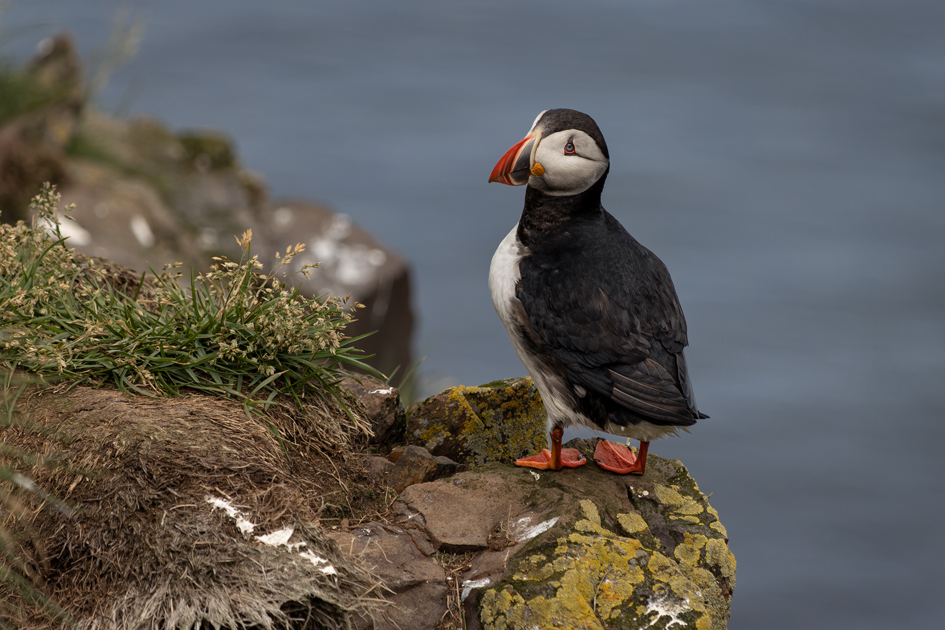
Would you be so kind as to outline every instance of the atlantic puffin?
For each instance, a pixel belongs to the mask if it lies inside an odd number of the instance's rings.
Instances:
[[[660,259],[636,241],[601,204],[601,195],[609,169],[609,152],[601,131],[590,116],[567,108],[541,111],[525,138],[508,150],[495,166],[488,180],[514,186],[527,184],[522,217],[497,248],[490,265],[489,284],[494,306],[546,407],[551,447],[534,456],[516,460],[516,465],[548,470],[582,466],[587,462],[577,449],[562,449],[563,428],[578,425],[641,441],[637,456],[623,444],[600,440],[593,457],[602,468],[620,474],[644,474],[649,442],[684,430],[707,415],[698,412],[683,350],[688,343],[686,321],[669,273]]]

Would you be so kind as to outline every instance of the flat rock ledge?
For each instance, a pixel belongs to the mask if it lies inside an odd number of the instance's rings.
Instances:
[[[467,628],[497,629],[568,628],[594,629],[691,628],[702,630],[726,628],[735,580],[735,560],[728,546],[727,534],[716,513],[681,463],[650,455],[645,476],[616,476],[590,463],[583,468],[550,473],[493,463],[443,479],[408,486],[393,506],[400,518],[396,526],[371,524],[349,532],[332,534],[342,550],[354,554],[390,588],[392,606],[374,620],[362,619],[361,628],[439,628],[447,615],[446,593],[460,599]],[[467,570],[460,577],[448,577],[436,560],[444,554],[468,554]],[[573,440],[569,445],[590,456],[597,441]]]

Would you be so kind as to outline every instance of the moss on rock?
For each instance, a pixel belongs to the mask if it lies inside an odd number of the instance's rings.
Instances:
[[[443,455],[462,463],[481,464],[492,461],[510,461],[533,453],[546,446],[546,412],[539,395],[530,378],[517,378],[492,382],[478,387],[456,386],[420,402],[412,411],[408,423],[406,440],[410,443],[422,446],[435,455]]]

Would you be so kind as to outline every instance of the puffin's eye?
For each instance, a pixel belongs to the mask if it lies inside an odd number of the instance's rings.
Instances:
[[[567,154],[575,154],[575,147],[572,140],[570,138],[565,146],[564,153]]]

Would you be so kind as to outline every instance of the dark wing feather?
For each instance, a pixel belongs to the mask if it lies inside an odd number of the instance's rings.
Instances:
[[[589,249],[558,250],[552,253],[534,252],[520,261],[521,277],[516,293],[535,333],[563,366],[571,383],[606,398],[656,424],[688,426],[701,416],[696,409],[683,352],[687,341],[685,320],[667,270],[658,258],[635,241],[609,214],[611,225],[597,238],[585,238],[580,241],[598,243],[600,247]]]

